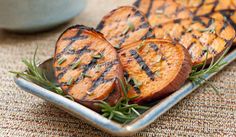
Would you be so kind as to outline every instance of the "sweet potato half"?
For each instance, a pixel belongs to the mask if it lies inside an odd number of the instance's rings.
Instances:
[[[192,19],[181,19],[172,21],[161,25],[155,28],[155,34],[157,38],[163,38],[170,39],[183,45],[189,52],[192,58],[193,65],[197,65],[202,63],[206,60],[206,56],[209,64],[212,58],[217,58],[227,47],[231,46],[233,41],[235,37],[235,31],[233,27],[226,21],[222,21],[209,18],[199,17],[195,17]]]
[[[119,54],[121,62],[126,73],[127,81],[133,88],[130,89],[128,94],[130,97],[139,96],[132,101],[140,104],[154,100],[166,96],[180,88],[180,87],[188,77],[191,71],[192,65],[190,56],[187,50],[181,45],[172,42],[168,40],[156,39],[150,39],[146,40],[137,42],[127,45],[123,48],[121,50]]]
[[[188,18],[193,16],[191,11],[187,8],[170,0],[138,0],[134,3],[134,7],[135,6],[144,13],[148,18],[148,20],[152,27],[159,26],[157,25],[162,24],[171,21],[175,19],[181,19]]]
[[[58,82],[60,86],[66,94],[71,96],[78,102],[84,105],[93,109],[97,108],[92,104],[98,100],[103,100],[113,105],[117,103],[117,102],[123,94],[119,89],[120,89],[116,82],[117,78],[123,80],[123,71],[118,56],[115,49],[105,39],[100,33],[91,28],[86,27],[81,25],[76,25],[68,29],[61,35],[56,44],[55,54],[54,59],[54,63],[55,75]]]
[[[188,8],[192,11],[195,16],[206,16],[214,18],[218,20],[223,20],[227,19],[234,28],[236,29],[236,1],[234,0],[172,0]]]
[[[184,6],[190,9],[195,15],[200,16],[198,15],[203,15],[218,11],[227,10],[235,10],[236,8],[236,1],[234,0],[171,0]]]
[[[123,45],[126,45],[137,41],[147,39],[145,38],[150,38],[154,37],[154,34],[146,18],[143,14],[143,13],[136,9],[136,8],[128,6],[124,6],[116,9],[112,11],[107,15],[103,17],[102,21],[98,24],[97,29],[99,31],[104,34],[104,36],[114,47],[118,49],[122,48]]]

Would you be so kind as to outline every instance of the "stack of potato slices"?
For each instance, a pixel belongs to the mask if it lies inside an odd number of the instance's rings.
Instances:
[[[54,63],[55,74],[58,83],[66,94],[70,95],[78,102],[94,110],[98,109],[93,103],[99,101],[104,101],[113,106],[124,96],[120,83],[116,81],[119,79],[125,83],[125,86],[129,86],[128,97],[135,97],[132,101],[139,104],[144,104],[147,102],[152,102],[162,98],[172,93],[180,88],[188,78],[193,66],[201,64],[205,62],[209,63],[212,60],[219,57],[227,48],[231,46],[235,38],[236,15],[235,11],[236,3],[234,0],[223,2],[223,0],[204,0],[196,1],[188,0],[184,1],[180,0],[137,0],[133,6],[123,6],[113,10],[102,18],[96,30],[80,25],[73,26],[66,30],[59,38],[56,44]]]

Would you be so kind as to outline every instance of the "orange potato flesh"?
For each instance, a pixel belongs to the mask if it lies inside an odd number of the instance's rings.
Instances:
[[[135,87],[130,90],[128,95],[131,97],[138,95],[138,97],[134,99],[134,103],[139,103],[141,104],[148,101],[154,101],[158,98],[163,97],[173,92],[179,88],[184,82],[188,77],[192,67],[191,63],[191,59],[186,49],[182,46],[178,44],[172,43],[171,41],[158,39],[150,39],[141,41],[125,46],[125,48],[122,48],[119,54],[122,65],[128,76],[130,80],[128,80],[129,84]]]
[[[55,52],[54,61],[55,75],[59,84],[65,93],[71,95],[76,101],[87,104],[94,101],[101,100],[106,100],[111,96],[115,97],[107,103],[114,104],[119,100],[122,95],[121,91],[115,90],[116,84],[115,82],[117,78],[123,80],[123,74],[122,67],[119,60],[118,55],[113,47],[105,39],[101,34],[90,28],[81,25],[77,25],[70,28],[65,31],[60,37],[56,44],[56,48]],[[60,62],[61,58],[65,58],[64,62]],[[89,106],[87,107],[93,108],[93,106]],[[79,62],[76,67],[76,62]]]
[[[200,16],[198,15],[203,15],[208,14],[212,12],[226,10],[235,10],[236,8],[236,1],[234,0],[171,0],[182,5],[190,9],[195,15]]]
[[[192,13],[189,9],[182,6],[181,5],[169,0],[137,0],[134,4],[138,9],[145,13],[145,14],[148,18],[148,20],[150,23],[152,27],[154,27],[167,22],[171,21],[175,19],[182,19],[192,17]]]
[[[112,11],[107,15],[103,17],[102,21],[98,24],[97,29],[98,30],[102,33],[103,33],[105,38],[114,46],[118,48],[120,48],[124,45],[148,38],[154,37],[154,33],[152,31],[151,27],[148,22],[148,21],[144,15],[139,11],[136,8],[128,6],[124,6],[116,9]]]
[[[195,16],[206,16],[219,20],[223,20],[227,19],[234,28],[235,30],[236,28],[236,1],[234,0],[172,0],[188,8],[192,11]],[[236,42],[236,38],[234,42],[235,44]]]
[[[157,38],[165,38],[170,39],[183,45],[189,52],[192,58],[192,61],[194,65],[200,64],[204,62],[206,58],[207,54],[207,50],[208,52],[208,58],[209,60],[214,57],[214,58],[221,53],[228,47],[231,46],[233,41],[235,37],[235,32],[233,28],[228,22],[224,21],[220,21],[218,20],[201,17],[196,17],[192,19],[187,19],[175,20],[171,22],[167,23],[155,28],[155,34]]]

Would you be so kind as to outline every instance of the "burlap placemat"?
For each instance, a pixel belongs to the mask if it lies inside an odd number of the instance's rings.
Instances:
[[[32,35],[19,35],[0,31],[0,136],[109,136],[108,134],[104,133],[71,116],[65,112],[42,100],[21,90],[14,84],[12,75],[7,72],[10,70],[23,70],[24,67],[20,61],[24,58],[32,57],[34,51],[37,45],[39,48],[37,57],[42,61],[52,56],[54,49],[54,45],[56,40],[62,31],[67,27],[75,23],[85,24],[89,26],[95,26],[105,13],[118,6],[132,3],[134,1],[120,0],[88,0],[89,2],[85,10],[71,22],[48,32]],[[210,81],[220,89],[220,96],[213,92],[210,87],[206,85],[197,90],[179,103],[169,111],[159,118],[156,121],[143,131],[137,134],[136,136],[190,136],[236,136],[236,62],[234,62],[226,68]]]

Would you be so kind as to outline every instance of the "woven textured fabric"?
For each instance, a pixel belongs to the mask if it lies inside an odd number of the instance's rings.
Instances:
[[[43,100],[25,92],[19,88],[14,84],[13,77],[8,71],[11,70],[24,70],[24,65],[20,62],[22,58],[31,58],[37,46],[39,47],[38,53],[37,57],[42,61],[52,56],[54,51],[54,46],[55,42],[62,31],[69,26],[75,24],[84,24],[90,26],[96,26],[102,16],[115,7],[122,5],[130,4],[134,1],[120,0],[87,0],[87,5],[85,9],[78,17],[66,24],[47,32],[27,35],[20,35],[2,31],[0,31],[0,136],[57,136],[99,136],[103,137],[109,135],[85,123],[78,119],[71,116],[65,112],[48,103]],[[205,85],[200,88],[191,94],[159,118],[147,128],[135,136],[139,136],[210,136],[236,136],[236,62],[233,62],[221,72],[211,79],[211,82],[218,87],[220,91],[220,95],[217,95],[209,86]]]

